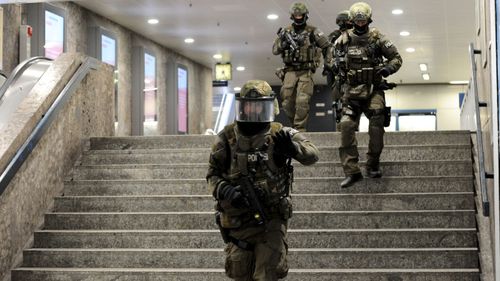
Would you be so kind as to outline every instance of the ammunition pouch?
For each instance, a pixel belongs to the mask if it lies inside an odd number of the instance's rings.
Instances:
[[[384,124],[383,122],[384,127],[388,127],[390,126],[391,118],[391,107],[385,106],[384,109]]]
[[[215,209],[219,214],[220,223],[223,228],[232,229],[238,228],[242,226],[243,222],[242,218],[249,212],[247,208],[240,209],[232,207],[232,206],[228,200],[222,200],[217,202]]]
[[[314,70],[318,67],[316,51],[312,45],[308,47],[300,47],[299,49],[295,50],[288,49],[283,51],[283,56],[282,54],[283,61],[287,66],[291,66],[296,67],[295,71],[300,70],[304,70],[308,69],[310,70]]]
[[[374,70],[371,66],[357,70],[352,69],[347,72],[346,79],[346,84],[344,84],[344,94],[346,98],[354,100],[365,100],[369,99],[372,95],[373,91],[373,84]]]
[[[224,242],[226,244],[230,242],[242,249],[246,250],[250,250],[249,251],[254,249],[254,245],[242,240],[239,240],[233,237],[229,234],[229,229],[225,228],[222,223],[223,219],[221,218],[223,217],[221,212],[216,212],[215,215],[215,219],[216,223],[219,228],[222,237]]]

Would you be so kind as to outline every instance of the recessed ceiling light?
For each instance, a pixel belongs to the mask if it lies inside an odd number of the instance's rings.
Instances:
[[[152,25],[158,24],[159,22],[159,20],[157,19],[151,18],[153,19],[148,19],[148,21],[147,22]]]
[[[275,20],[279,18],[280,17],[276,14],[269,14],[268,16],[267,14],[267,19],[271,20]]]
[[[406,52],[411,53],[415,52],[415,48],[409,47],[410,48],[406,48]]]
[[[239,92],[241,89],[241,87],[234,87],[234,91]]]
[[[403,14],[403,10],[399,9],[394,9],[393,11],[392,9],[392,14],[397,15]]]
[[[428,73],[424,73],[423,75],[422,73],[422,78],[425,80],[430,80],[430,75]]]
[[[419,67],[422,72],[424,72],[428,70],[427,64],[423,63],[419,64]]]
[[[214,54],[213,57],[215,59],[222,59],[222,54]]]
[[[186,38],[184,41],[184,42],[189,44],[194,43],[195,40],[192,38]]]
[[[401,30],[400,35],[405,37],[410,35],[410,32],[406,31],[402,31]]]
[[[240,66],[236,67],[236,70],[239,71],[244,71],[245,69],[245,67],[243,66]]]
[[[451,84],[460,84],[458,85],[463,84],[469,84],[469,81],[465,80],[456,80],[448,82]]]

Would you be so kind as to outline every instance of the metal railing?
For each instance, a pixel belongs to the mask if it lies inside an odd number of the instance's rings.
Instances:
[[[98,64],[97,60],[93,58],[86,58],[79,68],[74,74],[44,115],[42,117],[26,140],[16,153],[0,176],[0,195],[5,191],[8,185],[28,156],[32,152],[47,129],[63,106],[71,97],[77,88],[77,87],[91,69],[96,69]]]
[[[469,51],[470,59],[472,70],[471,88],[474,93],[474,102],[476,118],[476,143],[478,150],[479,172],[479,183],[480,185],[483,214],[485,216],[489,216],[490,212],[489,209],[490,209],[486,183],[486,178],[493,178],[493,174],[485,172],[483,140],[482,134],[480,114],[480,107],[486,107],[488,103],[479,101],[479,98],[477,82],[477,69],[475,61],[475,54],[481,54],[481,50],[474,49],[474,44],[470,43],[469,47]]]

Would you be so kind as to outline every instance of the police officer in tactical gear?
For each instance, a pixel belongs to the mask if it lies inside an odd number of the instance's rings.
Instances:
[[[285,66],[280,73],[283,83],[280,93],[283,108],[294,128],[300,131],[305,131],[309,113],[309,101],[313,93],[314,83],[312,77],[318,66],[318,47],[322,50],[323,58],[325,67],[329,69],[333,66],[333,62],[332,45],[324,33],[317,28],[307,24],[308,14],[308,10],[304,3],[294,3],[290,9],[291,18],[293,22],[290,26],[280,29],[273,45],[273,55],[281,55]]]
[[[323,71],[323,75],[327,77],[327,84],[332,90],[332,108],[334,111],[335,116],[335,120],[338,124],[340,121],[341,111],[340,100],[341,96],[339,79],[335,79],[338,74],[338,70],[335,65],[331,68],[324,67]],[[353,27],[350,19],[348,10],[344,10],[339,13],[336,18],[336,23],[339,28],[330,33],[328,37],[332,44],[339,38],[342,33]]]
[[[273,281],[284,277],[288,274],[287,253],[287,224],[292,214],[292,207],[290,195],[293,172],[291,165],[292,158],[305,165],[314,164],[318,159],[318,149],[295,129],[284,127],[279,123],[272,122],[278,111],[275,95],[267,82],[259,80],[250,80],[242,88],[240,93],[236,98],[236,122],[227,126],[219,133],[210,155],[207,181],[217,202],[216,220],[224,240],[227,244],[225,268],[227,276],[235,280],[244,281]]]
[[[341,184],[341,187],[348,187],[363,178],[358,163],[359,157],[355,132],[358,127],[361,114],[365,114],[369,120],[369,143],[366,168],[368,177],[377,178],[382,176],[379,159],[383,148],[384,125],[388,127],[390,120],[390,112],[386,106],[384,88],[387,84],[384,78],[398,71],[402,64],[402,59],[393,43],[376,29],[370,27],[372,12],[370,6],[363,2],[358,2],[349,7],[350,19],[353,24],[353,28],[342,34],[336,41],[334,45],[335,59],[335,64],[339,71],[342,99],[342,116],[340,120],[341,144],[339,152],[346,178]]]
[[[349,10],[344,10],[339,13],[336,18],[336,23],[339,28],[335,30],[331,33],[328,36],[328,37],[332,44],[338,39],[343,32],[353,27],[351,20],[350,22]]]

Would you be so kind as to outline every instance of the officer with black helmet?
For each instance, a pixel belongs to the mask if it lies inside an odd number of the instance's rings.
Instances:
[[[296,130],[282,125],[273,121],[278,108],[274,93],[267,82],[260,80],[249,80],[242,88],[236,99],[236,122],[227,126],[219,134],[210,154],[207,181],[217,202],[217,220],[223,239],[227,243],[225,268],[227,276],[235,280],[244,281],[274,281],[284,277],[288,274],[287,251],[287,225],[292,213],[290,193],[292,176],[291,158],[305,165],[311,165],[318,161],[318,149]]]

